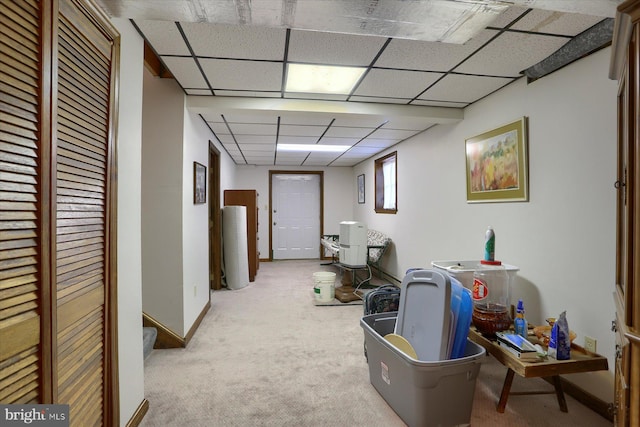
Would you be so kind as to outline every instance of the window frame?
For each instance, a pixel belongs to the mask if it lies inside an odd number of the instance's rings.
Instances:
[[[383,214],[396,214],[398,209],[397,198],[397,179],[398,169],[397,150],[373,161],[374,163],[375,193],[375,212]],[[383,164],[387,161],[393,157],[395,164],[394,184],[395,188],[395,198],[394,209],[384,208],[384,179]]]

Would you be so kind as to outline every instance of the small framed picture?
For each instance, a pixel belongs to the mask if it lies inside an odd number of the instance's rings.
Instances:
[[[194,162],[194,204],[202,204],[206,203],[206,167],[198,162]]]
[[[365,202],[365,176],[366,175],[362,174],[357,177],[358,203],[360,204],[364,204]]]

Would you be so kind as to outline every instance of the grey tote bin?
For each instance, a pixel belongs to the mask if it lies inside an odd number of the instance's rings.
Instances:
[[[484,348],[467,339],[465,354],[461,358],[436,361],[419,361],[408,356],[399,350],[383,337],[387,334],[393,332],[396,318],[390,313],[379,313],[362,317],[360,324],[364,331],[368,360],[370,382],[403,421],[411,427],[434,426],[451,426],[468,425],[470,421],[476,381],[480,369],[482,358],[486,353]]]

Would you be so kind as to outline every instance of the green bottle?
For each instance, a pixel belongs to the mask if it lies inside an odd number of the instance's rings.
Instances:
[[[490,225],[485,234],[485,240],[484,261],[495,261],[495,235],[494,231]]]

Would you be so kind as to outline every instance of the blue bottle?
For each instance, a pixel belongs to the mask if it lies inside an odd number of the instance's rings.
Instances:
[[[514,327],[515,333],[522,336],[526,338],[528,334],[528,324],[524,316],[524,307],[523,302],[521,299],[518,301],[514,323]]]

